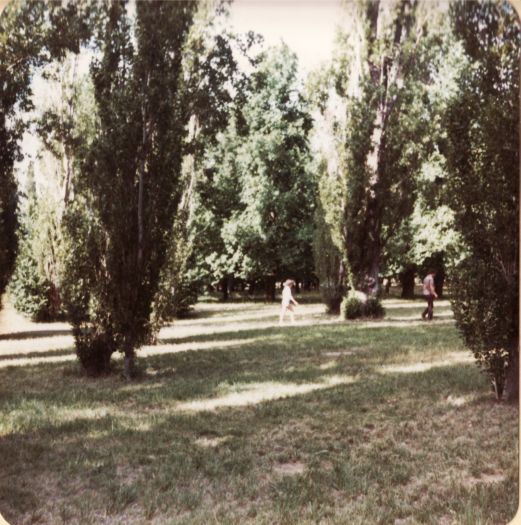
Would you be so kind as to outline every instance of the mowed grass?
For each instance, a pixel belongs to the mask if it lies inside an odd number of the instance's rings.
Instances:
[[[506,524],[514,516],[518,503],[518,407],[495,403],[487,381],[461,343],[447,302],[436,303],[437,320],[429,324],[418,319],[424,303],[389,299],[386,318],[379,321],[342,322],[324,315],[322,305],[311,303],[300,306],[297,326],[277,326],[278,306],[258,303],[198,304],[193,316],[164,329],[158,346],[143,348],[140,378],[128,384],[119,373],[99,379],[86,378],[80,373],[62,326],[56,332],[57,348],[52,346],[52,330],[13,332],[0,340],[0,511],[11,524],[304,524]]]

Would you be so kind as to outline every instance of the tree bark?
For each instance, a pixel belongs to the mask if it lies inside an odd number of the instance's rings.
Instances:
[[[133,349],[125,351],[124,364],[124,375],[127,380],[131,380],[135,375],[135,353]]]
[[[445,273],[443,270],[439,270],[436,274],[434,280],[435,291],[439,298],[443,298],[443,292],[445,277]]]
[[[65,141],[64,146],[64,153],[63,160],[65,175],[63,194],[63,208],[66,209],[69,203],[72,184],[72,166],[73,162],[72,155],[72,149]],[[71,123],[73,119],[74,111],[73,97],[65,94],[62,87],[62,95],[67,101],[67,117]],[[71,84],[74,85],[76,80],[79,55],[75,55],[72,74]]]
[[[275,302],[276,288],[275,289],[276,281],[275,276],[271,275],[267,275],[265,279],[265,290],[266,300],[270,302]]]
[[[224,276],[221,280],[220,282],[220,286],[222,295],[221,300],[224,302],[228,301],[229,297],[228,288],[228,276]]]
[[[416,265],[407,265],[405,269],[400,273],[399,277],[400,283],[402,287],[401,298],[411,299],[414,298],[415,285],[415,281]]]
[[[518,346],[515,350],[510,353],[510,362],[508,367],[506,371],[506,379],[504,393],[504,397],[505,401],[518,403],[519,397],[519,349]]]
[[[148,143],[148,119],[145,102],[143,102],[141,107],[142,117],[142,147],[140,163],[139,162],[138,208],[137,212],[138,216],[138,245],[137,260],[138,270],[142,268],[144,245],[144,222],[143,213],[144,179],[146,166],[145,164],[146,154]],[[149,76],[147,73],[146,81],[146,85],[148,88],[149,80]]]

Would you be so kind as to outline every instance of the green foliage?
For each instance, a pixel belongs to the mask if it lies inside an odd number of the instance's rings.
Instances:
[[[376,297],[368,297],[368,298],[364,306],[364,315],[368,317],[377,318],[381,318],[385,316],[385,310],[382,304],[380,299]]]
[[[194,249],[189,237],[189,210],[187,205],[180,207],[174,226],[169,235],[169,246],[165,263],[161,271],[159,285],[152,305],[151,324],[152,328],[151,339],[155,340],[161,325],[175,317],[182,317],[186,315],[197,300],[198,292],[198,281],[188,266]],[[185,194],[183,198],[186,204],[189,200],[189,195]]]
[[[174,224],[183,189],[181,182],[181,164],[187,119],[183,72],[182,54],[195,6],[193,2],[136,3],[136,20],[128,19],[124,5],[117,3],[107,4],[95,45],[102,51],[91,65],[96,107],[96,125],[94,138],[79,148],[79,176],[76,187],[79,205],[72,210],[67,222],[70,252],[82,257],[75,263],[69,259],[67,280],[72,289],[67,294],[78,354],[83,365],[97,373],[107,371],[111,354],[116,350],[125,353],[126,374],[132,374],[135,350],[149,339],[153,331],[151,320],[152,305],[158,291],[169,242],[169,234]],[[76,274],[87,285],[83,291],[73,281]]]
[[[518,351],[518,289],[516,280],[507,281],[489,260],[469,257],[451,269],[452,282],[455,292],[451,301],[457,325],[461,332],[466,343],[473,352],[479,366],[491,376],[496,397],[500,400],[504,390],[508,368]]]
[[[13,174],[14,161],[21,160],[19,142],[28,123],[27,119],[23,120],[23,112],[32,109],[30,84],[34,70],[51,59],[61,57],[69,49],[76,50],[88,33],[87,26],[79,14],[84,7],[82,3],[44,3],[37,0],[13,0],[5,7],[0,18],[0,83],[2,87],[0,94],[0,149],[2,153],[0,157],[0,297],[4,290],[13,268],[16,252],[17,238],[15,233],[17,225],[16,213],[17,201],[17,189]],[[60,27],[60,31],[56,31],[56,27]]]
[[[311,126],[311,118],[298,86],[296,58],[285,45],[261,53],[256,62],[256,67],[242,89],[242,97],[235,101],[227,127],[223,132],[217,135],[215,147],[207,151],[203,175],[199,180],[196,201],[197,211],[194,221],[199,265],[207,277],[217,281],[233,274],[246,280],[260,280],[265,278],[274,285],[275,279],[295,275],[305,278],[312,274],[312,220],[315,198],[315,186],[307,167],[309,160],[307,136]]]
[[[8,287],[9,294],[15,308],[35,321],[53,321],[63,316],[60,299],[56,289],[54,269],[54,258],[56,254],[53,248],[55,244],[56,225],[53,221],[53,214],[48,207],[48,201],[44,198],[37,196],[33,165],[31,163],[27,175],[27,187],[25,197],[21,202],[19,215],[20,219],[20,227],[18,231],[19,241],[19,248],[14,271]]]
[[[184,72],[188,79],[186,88],[191,114],[188,140],[184,165],[188,166],[187,181],[189,191],[186,195],[188,211],[186,215],[187,223],[184,242],[191,247],[185,251],[188,259],[184,264],[188,268],[181,280],[185,285],[175,285],[177,297],[183,288],[192,297],[200,286],[217,282],[234,270],[228,259],[221,233],[223,223],[236,207],[237,199],[233,197],[239,184],[229,172],[231,159],[236,149],[227,141],[228,151],[222,150],[222,137],[235,121],[245,95],[244,84],[247,76],[238,69],[237,55],[242,54],[246,58],[250,43],[244,43],[240,37],[221,31],[222,10],[213,11],[202,4],[192,27],[184,53]]]
[[[340,307],[340,311],[342,319],[352,320],[363,316],[364,308],[364,304],[362,300],[357,297],[351,295],[347,295],[342,301]]]
[[[519,163],[519,54],[521,37],[517,16],[512,7],[502,2],[469,3],[457,2],[450,11],[455,33],[461,42],[467,62],[457,78],[458,92],[447,101],[444,123],[447,129],[445,151],[448,173],[446,201],[453,211],[455,226],[461,236],[464,247],[452,271],[455,288],[454,308],[458,327],[483,368],[491,377],[499,399],[505,386],[508,390],[506,397],[516,396],[518,385],[518,323],[517,302],[519,254],[519,194],[518,185]]]
[[[315,226],[313,236],[313,253],[315,265],[315,272],[319,279],[321,293],[328,312],[332,314],[340,314],[340,305],[345,292],[345,288],[343,270],[343,264],[340,253],[331,236],[331,230],[325,219],[326,212],[323,207],[323,201],[321,197],[317,203],[314,218]]]
[[[35,112],[38,136],[41,142],[38,152],[38,161],[30,166],[31,173],[27,176],[29,185],[26,202],[21,215],[22,228],[20,232],[21,244],[14,275],[10,288],[17,309],[38,319],[54,320],[64,315],[61,299],[61,290],[63,250],[62,217],[73,195],[73,150],[78,141],[78,135],[86,133],[80,123],[85,106],[92,112],[92,104],[85,104],[85,92],[92,87],[87,78],[78,79],[76,74],[78,55],[69,54],[61,60],[54,62],[43,68],[42,75],[45,80],[49,95],[40,100]],[[39,183],[37,192],[33,170],[38,172],[40,182],[45,176],[44,183]],[[33,302],[37,303],[37,309],[32,306]]]
[[[43,321],[54,320],[50,318],[51,302],[51,282],[43,276],[39,270],[38,264],[32,255],[30,242],[25,240],[20,243],[16,263],[16,268],[9,285],[8,292],[13,305],[18,311],[28,316],[35,321]]]
[[[349,293],[342,301],[340,308],[341,318],[344,319],[355,319],[363,317],[374,318],[381,318],[385,316],[385,310],[379,298],[377,297],[369,297],[362,299],[362,297],[356,293]]]
[[[410,248],[410,240],[401,236],[411,229],[403,228],[413,210],[417,188],[417,175],[421,167],[430,130],[430,116],[425,103],[426,87],[433,73],[430,68],[432,37],[424,33],[428,25],[418,3],[405,1],[363,2],[347,4],[349,20],[337,39],[335,55],[329,76],[325,77],[325,91],[330,93],[329,111],[324,111],[330,136],[329,145],[323,153],[329,163],[327,173],[322,175],[321,185],[326,190],[320,193],[324,209],[331,210],[326,218],[347,267],[348,284],[354,289],[364,289],[369,280],[376,284],[370,292],[378,295],[380,273],[396,273],[401,267],[400,260]],[[345,111],[345,116],[331,119],[327,114],[339,107]],[[328,108],[321,95],[319,106]]]
[[[306,169],[309,158],[307,135],[311,126],[311,119],[298,88],[296,75],[297,63],[296,58],[286,46],[272,49],[264,54],[250,81],[248,98],[242,111],[247,132],[241,139],[234,162],[241,177],[238,193],[239,205],[225,225],[223,236],[229,252],[243,254],[239,262],[238,274],[245,279],[257,278],[269,275],[279,278],[289,274],[308,275],[312,272],[312,219],[314,207],[314,184]]]

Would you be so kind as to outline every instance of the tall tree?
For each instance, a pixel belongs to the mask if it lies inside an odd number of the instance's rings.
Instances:
[[[53,320],[56,316],[53,300],[52,283],[46,275],[41,256],[48,244],[48,213],[45,213],[37,194],[34,172],[34,166],[32,162],[28,168],[26,176],[26,185],[21,202],[18,216],[20,225],[18,229],[19,243],[16,264],[8,289],[10,299],[17,310],[36,321]]]
[[[519,69],[521,34],[518,17],[508,2],[488,1],[484,2],[457,2],[452,6],[451,16],[454,32],[462,47],[466,63],[457,80],[458,92],[448,100],[444,121],[447,131],[445,153],[448,171],[446,201],[454,211],[455,227],[462,237],[465,248],[452,268],[454,295],[452,302],[457,325],[481,366],[490,375],[498,400],[506,387],[506,398],[515,398],[518,392],[519,332],[518,319],[519,251]]]
[[[2,294],[12,271],[16,252],[16,185],[13,173],[14,162],[21,159],[19,143],[27,123],[21,116],[32,107],[31,96],[31,85],[32,75],[36,68],[52,59],[62,57],[67,50],[78,51],[82,41],[88,37],[89,33],[86,13],[88,9],[84,3],[47,4],[34,0],[12,0],[4,10],[0,19],[0,190],[0,295]]]
[[[223,250],[220,235],[221,217],[223,210],[222,203],[226,209],[233,209],[233,202],[221,203],[219,186],[215,181],[210,159],[218,144],[218,136],[225,130],[244,96],[245,73],[239,70],[237,55],[247,56],[247,51],[256,40],[255,36],[249,34],[243,37],[222,30],[222,24],[228,12],[219,4],[213,9],[203,2],[194,21],[187,44],[184,60],[184,67],[189,104],[187,109],[190,115],[189,129],[183,165],[186,178],[186,191],[183,199],[186,218],[182,227],[177,228],[177,236],[182,233],[184,241],[179,243],[186,259],[180,266],[178,256],[176,267],[185,266],[185,275],[181,279],[186,287],[173,286],[178,291],[172,296],[172,301],[176,302],[182,290],[189,292],[192,298],[196,288],[203,282],[208,282],[216,278],[220,279],[230,271],[208,263],[212,255]]]
[[[78,121],[83,112],[93,111],[92,88],[88,75],[78,79],[79,55],[70,53],[63,60],[55,61],[44,68],[39,78],[39,93],[33,114],[37,124],[34,139],[40,139],[35,164],[38,172],[38,192],[34,180],[30,206],[25,206],[22,220],[24,224],[19,233],[22,246],[18,255],[13,280],[8,290],[16,308],[21,307],[23,312],[28,314],[27,307],[34,303],[46,305],[45,311],[39,311],[38,317],[54,318],[63,314],[61,299],[61,287],[63,251],[62,218],[65,210],[72,200],[74,181],[73,172],[74,161],[73,152],[79,137],[85,133]],[[32,265],[33,260],[39,275],[21,270]],[[38,282],[45,285],[38,287]]]
[[[339,123],[343,142],[336,168],[328,170],[332,185],[336,187],[336,207],[341,210],[341,220],[329,223],[337,231],[332,238],[341,239],[341,250],[346,266],[349,285],[357,289],[369,288],[370,293],[378,294],[380,273],[384,267],[386,246],[413,209],[416,188],[415,175],[421,166],[422,150],[422,139],[428,132],[429,116],[422,101],[423,86],[429,80],[428,57],[428,41],[425,37],[425,16],[422,6],[415,0],[399,0],[383,2],[377,0],[348,4],[350,26],[343,31],[348,34],[339,39],[339,48],[334,85],[346,108],[346,120]]]
[[[183,50],[195,7],[195,2],[137,2],[135,21],[128,16],[124,2],[115,1],[107,4],[105,20],[96,39],[102,55],[91,66],[98,117],[96,133],[82,160],[77,188],[88,209],[87,223],[72,212],[69,223],[71,246],[69,264],[71,286],[68,295],[78,355],[83,366],[95,373],[108,371],[112,352],[121,351],[125,357],[125,373],[132,376],[136,350],[150,337],[152,327],[150,321],[152,303],[158,289],[170,231],[174,223],[183,188],[180,183],[183,146],[187,122],[182,71]],[[93,248],[86,252],[84,246],[90,243]],[[89,260],[74,261],[75,255]],[[74,279],[79,272],[80,281]]]
[[[268,298],[274,299],[276,279],[289,275],[308,277],[313,268],[312,255],[312,225],[315,197],[315,184],[307,168],[309,161],[308,135],[312,121],[297,80],[297,60],[286,45],[265,52],[248,85],[248,97],[242,109],[240,119],[236,119],[223,137],[222,157],[229,160],[222,163],[221,175],[228,184],[230,193],[239,203],[224,223],[222,236],[227,252],[232,259],[240,276],[247,279],[265,279]]]

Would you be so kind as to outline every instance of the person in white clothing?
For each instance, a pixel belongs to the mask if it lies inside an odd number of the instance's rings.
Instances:
[[[427,275],[424,279],[423,284],[423,294],[427,302],[427,306],[422,314],[422,319],[432,320],[433,316],[433,305],[434,299],[438,297],[435,290],[434,277],[436,273],[434,270],[430,270]]]
[[[282,298],[281,311],[279,320],[279,324],[282,325],[283,321],[286,311],[288,311],[290,316],[291,323],[295,323],[294,311],[293,304],[298,306],[298,302],[293,298],[292,292],[292,288],[295,284],[293,280],[287,279],[283,284]]]

